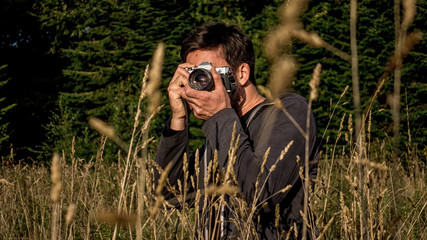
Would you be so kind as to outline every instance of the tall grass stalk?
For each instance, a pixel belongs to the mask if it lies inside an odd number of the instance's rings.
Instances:
[[[358,164],[359,172],[359,191],[361,202],[361,209],[362,213],[360,215],[360,228],[362,239],[367,239],[367,215],[368,213],[367,208],[367,203],[365,197],[365,186],[364,182],[365,176],[365,167],[361,162],[365,157],[364,146],[364,141],[362,131],[362,126],[361,105],[359,85],[359,71],[358,60],[359,62],[357,47],[357,40],[356,36],[357,32],[357,7],[358,3],[357,0],[350,0],[350,35],[351,57],[351,66],[353,89],[354,114],[355,116],[356,142],[357,149],[355,157]]]

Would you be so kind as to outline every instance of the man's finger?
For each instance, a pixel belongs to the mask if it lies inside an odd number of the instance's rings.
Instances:
[[[221,76],[216,72],[215,68],[212,68],[211,70],[211,74],[212,74],[215,86],[214,91],[219,91],[217,90],[223,89],[225,88],[223,83],[222,80]]]
[[[194,67],[194,65],[189,63],[183,63],[179,65],[178,66],[171,80],[171,82],[178,80],[178,79],[180,75],[187,79],[188,79],[189,75],[189,72],[185,69],[188,69]]]
[[[201,90],[196,90],[190,87],[191,86],[187,83],[184,83],[183,91],[182,96],[184,98],[194,102],[195,101],[203,100],[207,99],[209,94],[212,94],[212,92]]]

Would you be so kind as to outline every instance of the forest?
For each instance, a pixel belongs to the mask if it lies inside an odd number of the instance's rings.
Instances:
[[[270,66],[263,48],[263,41],[266,35],[278,22],[277,11],[281,1],[150,1],[123,1],[119,3],[112,1],[2,1],[0,54],[1,132],[1,148],[2,156],[13,154],[16,159],[43,162],[55,151],[70,150],[71,142],[75,139],[76,154],[87,159],[98,147],[100,135],[89,127],[87,122],[90,116],[97,117],[112,125],[125,141],[129,140],[141,76],[158,42],[165,42],[165,61],[162,81],[163,103],[167,103],[165,89],[176,67],[180,62],[179,51],[182,38],[193,28],[205,22],[218,21],[237,25],[250,36],[255,46],[257,59],[255,72],[258,85],[264,85],[267,81]],[[385,70],[394,48],[394,24],[393,1],[364,1],[359,4],[358,29],[358,48],[360,60],[360,87],[362,108],[366,109]],[[343,113],[350,113],[353,109],[339,106],[334,118],[329,119],[333,105],[347,85],[351,89],[350,62],[323,48],[315,48],[296,41],[292,47],[292,52],[297,58],[299,66],[292,90],[307,98],[309,89],[308,82],[315,64],[319,62],[323,67],[319,98],[313,109],[321,134],[334,135]],[[426,44],[423,38],[405,59],[402,71],[400,135],[402,139],[399,148],[406,149],[405,143],[415,144],[420,151],[426,148],[426,80],[424,72],[426,68]],[[350,50],[349,31],[349,4],[344,1],[311,1],[302,19],[305,28],[316,33],[330,45],[348,55]],[[386,81],[373,106],[371,135],[380,138],[393,135],[393,124],[390,106],[386,97],[394,91],[391,75]],[[408,30],[413,31],[425,29],[425,1],[419,1],[416,18]],[[158,139],[164,120],[168,119],[168,107],[166,106],[153,121],[151,132]],[[194,127],[194,147],[199,144],[204,135]],[[107,153],[113,160],[116,150],[114,144],[108,144]],[[352,99],[350,95],[344,100],[352,107]],[[405,115],[404,108],[410,113]],[[330,120],[329,129],[325,128]],[[199,126],[197,121],[192,125]]]
[[[390,1],[363,0],[357,3],[357,19],[353,41],[351,37],[351,1],[335,0],[313,1],[281,0],[218,0],[1,0],[0,5],[0,172],[0,193],[6,196],[0,203],[3,226],[15,226],[15,231],[0,226],[0,238],[23,238],[35,233],[34,240],[56,235],[71,239],[108,238],[167,239],[171,237],[185,239],[192,234],[192,212],[168,211],[166,205],[161,213],[141,214],[142,209],[150,209],[158,200],[150,183],[149,161],[154,155],[165,123],[171,115],[166,88],[180,60],[180,48],[183,38],[195,27],[208,22],[219,22],[237,26],[253,40],[256,57],[255,70],[256,84],[269,87],[274,65],[269,53],[268,37],[286,23],[283,11],[296,3],[301,14],[297,22],[302,34],[275,51],[295,59],[297,66],[288,89],[309,99],[312,89],[309,84],[317,63],[322,65],[317,100],[312,103],[322,149],[322,168],[313,197],[320,205],[314,209],[322,236],[329,239],[420,239],[427,236],[423,232],[427,225],[425,175],[427,155],[427,47],[425,35],[427,1],[400,0]],[[164,57],[158,91],[159,109],[152,110],[150,96],[141,98],[147,66],[156,66],[153,57],[158,46],[164,46]],[[50,203],[49,196],[38,198],[50,186],[49,177],[53,154],[64,170],[63,178],[70,177],[70,182],[65,182],[61,200]],[[367,162],[364,176],[358,175],[355,159],[358,131],[362,133]],[[204,134],[200,128],[202,121],[190,116],[191,150],[204,144]],[[101,206],[112,206],[117,210],[119,214],[126,213],[124,227],[117,228],[117,222],[107,226],[115,212],[100,217],[93,212]],[[65,209],[75,203],[81,210],[74,222],[65,224]],[[38,178],[42,187],[32,186],[29,193],[24,190]],[[22,215],[4,217],[15,209],[22,209]],[[354,58],[358,65],[358,82],[355,86]],[[100,225],[96,219],[106,219],[107,225]],[[365,183],[357,183],[356,178],[366,178]],[[10,186],[23,190],[18,195]],[[109,135],[103,129],[109,128],[115,134]],[[44,224],[33,224],[48,218]],[[79,184],[75,183],[77,178],[84,179]],[[158,223],[160,214],[166,217]],[[183,226],[173,227],[182,221]],[[143,181],[137,176],[146,176]]]

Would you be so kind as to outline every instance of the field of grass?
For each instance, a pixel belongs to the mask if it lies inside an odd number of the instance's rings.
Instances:
[[[178,210],[168,208],[166,202],[162,202],[156,194],[152,180],[152,165],[145,170],[141,168],[141,158],[135,157],[126,165],[125,159],[119,159],[118,163],[108,165],[103,162],[102,149],[105,137],[97,154],[92,160],[84,160],[74,156],[55,156],[51,170],[45,166],[13,164],[8,165],[4,160],[0,173],[0,239],[110,239],[114,237],[118,239],[186,239],[193,235],[196,212],[189,208]],[[382,139],[378,144],[368,160],[364,161],[365,167],[364,196],[366,200],[366,221],[364,226],[369,239],[427,239],[426,186],[425,167],[419,158],[427,153],[414,154],[413,149],[408,149],[406,161],[409,165],[405,168],[398,162],[393,162],[389,151],[384,149],[388,139]],[[330,143],[323,151],[316,186],[311,195],[310,204],[317,218],[316,224],[324,239],[361,239],[361,218],[362,201],[358,186],[358,177],[357,164],[351,157],[352,145],[340,146],[334,145],[335,140],[329,139]],[[213,189],[217,192],[232,194],[232,190],[222,189]],[[347,130],[342,129],[342,136],[347,135]],[[246,239],[252,239],[249,232]],[[251,211],[248,206],[245,211]]]

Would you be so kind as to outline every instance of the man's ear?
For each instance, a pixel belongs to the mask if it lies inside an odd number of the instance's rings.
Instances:
[[[243,63],[238,67],[236,75],[237,79],[235,80],[239,82],[241,86],[245,86],[248,82],[250,78],[250,72],[251,70],[248,64],[247,63]]]

